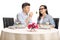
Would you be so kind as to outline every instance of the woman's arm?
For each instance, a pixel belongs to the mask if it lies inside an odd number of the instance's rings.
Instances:
[[[50,16],[49,19],[50,25],[53,27],[55,27],[55,23],[53,18]]]

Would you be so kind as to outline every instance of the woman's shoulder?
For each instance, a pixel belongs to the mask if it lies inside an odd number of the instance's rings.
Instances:
[[[54,18],[52,16],[48,14],[47,17],[50,18]]]

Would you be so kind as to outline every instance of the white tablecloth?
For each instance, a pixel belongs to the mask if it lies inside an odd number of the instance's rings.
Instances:
[[[6,28],[2,30],[1,35],[1,40],[59,40],[59,34],[57,29],[36,29],[36,32],[29,32],[29,29],[10,29]]]

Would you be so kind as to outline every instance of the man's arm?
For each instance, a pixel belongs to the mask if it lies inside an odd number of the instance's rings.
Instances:
[[[21,24],[26,24],[24,18],[23,20],[23,16],[20,14],[19,13],[17,17],[18,19],[20,23],[21,21]]]

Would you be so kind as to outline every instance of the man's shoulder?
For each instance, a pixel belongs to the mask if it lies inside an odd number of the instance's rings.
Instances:
[[[22,12],[20,12],[16,15],[22,15]]]

